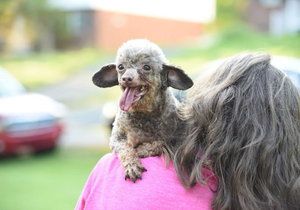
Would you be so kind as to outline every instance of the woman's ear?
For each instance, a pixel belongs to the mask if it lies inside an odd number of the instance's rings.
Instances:
[[[176,89],[183,90],[189,89],[189,88],[193,86],[193,82],[191,78],[187,75],[185,73],[183,70],[174,66],[168,65],[163,64],[163,69],[167,72],[167,76],[168,86],[170,86]]]
[[[111,87],[119,84],[118,81],[118,75],[116,69],[116,65],[114,64],[108,64],[104,66],[98,71],[98,72],[93,75],[92,80],[95,85],[99,87]]]

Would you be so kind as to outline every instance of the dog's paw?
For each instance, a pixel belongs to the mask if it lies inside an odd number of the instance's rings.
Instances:
[[[138,164],[129,164],[125,169],[125,180],[129,179],[133,182],[135,183],[138,179],[142,179],[142,173],[147,171],[140,163]]]

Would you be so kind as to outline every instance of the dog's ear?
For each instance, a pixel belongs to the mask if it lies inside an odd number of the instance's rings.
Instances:
[[[116,69],[116,65],[114,64],[108,64],[104,66],[101,69],[93,75],[92,80],[95,85],[99,87],[111,87],[119,84],[118,81],[118,75]]]
[[[185,74],[185,72],[181,69],[177,67],[163,64],[163,70],[165,70],[167,72],[167,76],[168,86],[170,86],[176,89],[183,90],[189,89],[189,88],[193,86],[193,82],[189,76]]]

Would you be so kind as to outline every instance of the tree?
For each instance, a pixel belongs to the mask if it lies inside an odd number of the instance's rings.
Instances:
[[[65,17],[64,13],[52,7],[48,4],[47,0],[0,0],[0,12],[1,16],[0,23],[0,40],[2,40],[2,51],[11,52],[11,46],[14,40],[10,40],[16,32],[16,27],[21,21],[22,27],[22,34],[27,40],[33,50],[50,50],[56,47],[56,40],[60,36],[56,36],[58,33],[61,37],[65,37],[69,35],[67,27],[65,23]]]

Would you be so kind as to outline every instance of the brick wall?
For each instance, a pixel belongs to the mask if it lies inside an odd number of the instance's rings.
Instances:
[[[95,37],[96,45],[103,48],[113,50],[120,46],[120,44],[129,39],[140,38],[146,38],[159,44],[165,45],[183,42],[189,40],[197,38],[201,34],[202,28],[200,23],[196,23],[158,18],[139,16],[119,13],[104,11],[96,11],[95,14]]]

